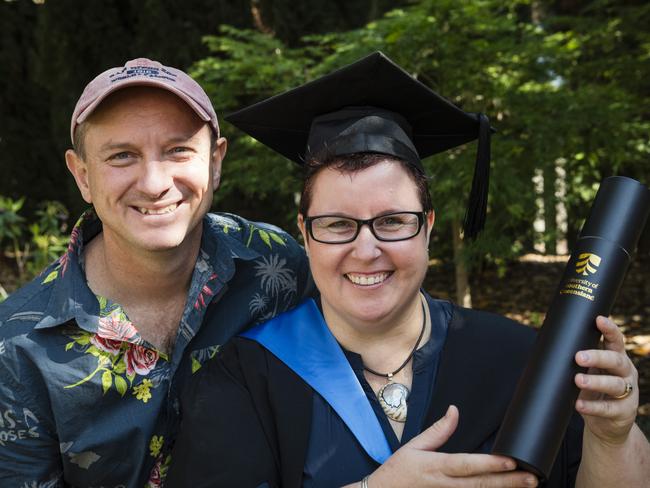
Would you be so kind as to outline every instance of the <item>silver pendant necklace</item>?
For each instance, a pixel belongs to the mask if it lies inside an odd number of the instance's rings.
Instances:
[[[383,410],[387,417],[397,422],[404,423],[407,417],[407,400],[410,392],[407,386],[401,383],[393,381],[393,376],[399,372],[406,366],[413,356],[419,345],[424,333],[426,325],[426,317],[424,305],[424,301],[422,301],[422,310],[423,318],[421,332],[412,350],[406,359],[397,369],[392,372],[386,373],[380,373],[369,368],[364,365],[365,370],[374,375],[386,378],[388,382],[380,388],[376,395],[379,402]]]

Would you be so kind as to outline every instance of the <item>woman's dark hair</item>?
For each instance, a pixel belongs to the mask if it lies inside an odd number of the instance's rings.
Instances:
[[[330,157],[322,160],[313,159],[305,163],[304,181],[299,210],[302,215],[306,217],[311,201],[314,181],[316,176],[324,169],[331,168],[343,173],[354,173],[386,161],[401,165],[404,170],[410,175],[416,186],[422,207],[425,212],[430,212],[433,208],[428,185],[428,178],[420,169],[394,156],[378,153],[363,152],[347,155]]]

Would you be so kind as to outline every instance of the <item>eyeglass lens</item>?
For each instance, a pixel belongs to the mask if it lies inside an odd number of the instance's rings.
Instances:
[[[378,239],[390,241],[407,239],[416,235],[419,230],[419,219],[417,213],[395,213],[387,215],[375,217],[370,222],[373,233]],[[312,219],[311,225],[312,237],[320,241],[333,243],[346,241],[354,239],[358,232],[359,222],[353,219],[339,216],[320,216]]]

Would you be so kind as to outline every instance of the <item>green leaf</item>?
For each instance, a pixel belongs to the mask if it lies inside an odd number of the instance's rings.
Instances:
[[[272,232],[269,232],[269,234],[272,240],[281,245],[286,246],[286,242],[277,234]]]
[[[123,361],[119,361],[118,363],[114,365],[113,370],[116,374],[123,374],[126,370],[126,365]]]
[[[264,230],[260,229],[259,230],[259,234],[262,240],[266,243],[268,247],[272,247],[270,243],[270,240],[269,233]]]
[[[99,350],[96,346],[92,345],[86,351],[86,353],[88,353],[98,358],[103,358],[105,354],[104,352]]]
[[[105,310],[105,309],[107,305],[107,300],[106,298],[102,296],[98,296],[99,307],[100,313]]]
[[[201,364],[196,358],[192,357],[191,365],[192,371],[193,374],[197,372],[201,367],[202,366]]]
[[[67,343],[65,347],[65,351],[68,351],[74,346],[75,342],[76,341],[72,341],[72,342]]]
[[[58,270],[53,270],[55,271],[50,272],[46,278],[42,281],[42,284],[46,284],[56,279],[58,275]]]
[[[220,345],[215,345],[217,346],[213,346],[210,350],[209,357],[210,359],[214,358],[219,351],[221,347]]]
[[[88,345],[90,342],[90,335],[86,334],[82,334],[84,335],[74,336],[73,338],[77,344],[82,345]]]
[[[120,394],[122,396],[124,396],[128,388],[126,380],[120,376],[116,375],[115,378],[115,386],[117,390]]]
[[[106,392],[110,389],[112,385],[112,381],[113,377],[111,371],[107,370],[103,372],[102,377],[102,381],[103,393],[106,394]]]

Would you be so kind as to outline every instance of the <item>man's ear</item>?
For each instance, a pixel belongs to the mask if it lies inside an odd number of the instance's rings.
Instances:
[[[212,155],[212,174],[213,190],[217,189],[220,183],[221,172],[222,162],[226,154],[227,150],[227,141],[225,137],[221,137],[214,143],[214,149]]]
[[[68,149],[65,154],[66,165],[70,172],[73,176],[83,198],[87,203],[92,204],[92,199],[89,186],[88,169],[87,164],[73,149]]]

